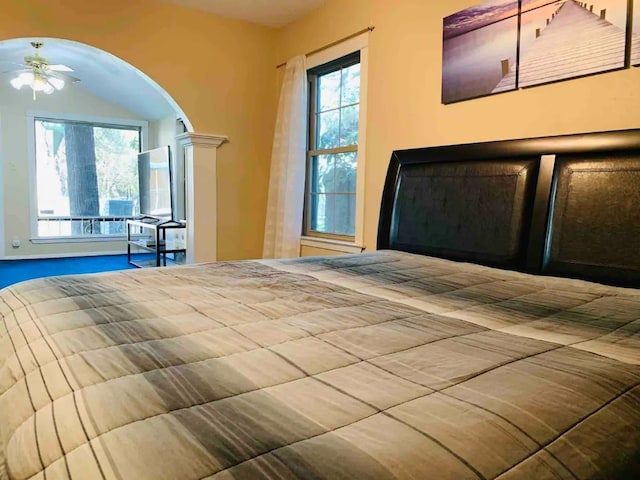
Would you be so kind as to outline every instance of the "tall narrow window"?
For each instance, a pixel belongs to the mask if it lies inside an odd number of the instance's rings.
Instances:
[[[355,234],[357,169],[360,96],[360,51],[313,69],[309,71],[310,92],[309,125],[309,145],[307,159],[307,193],[306,197],[304,231],[305,235],[353,239]]]
[[[137,126],[127,126],[100,124],[88,122],[43,118],[34,118],[34,128],[36,167],[37,237],[81,237],[99,235],[124,235],[124,220],[133,216],[139,212],[137,157],[141,144],[141,128]]]

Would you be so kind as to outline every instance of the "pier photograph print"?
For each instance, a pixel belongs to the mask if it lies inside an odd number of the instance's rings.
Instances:
[[[519,87],[527,87],[624,68],[625,56],[627,11],[627,0],[591,0],[587,2],[580,2],[572,0],[551,3],[538,0],[524,0],[522,4],[521,23],[519,78]]]
[[[443,62],[442,85],[442,103],[450,103],[490,95],[505,76],[515,65],[517,53],[519,1],[493,0],[464,10],[445,18],[443,22]],[[501,92],[516,89],[515,75],[512,81],[501,84]]]
[[[442,103],[451,103],[521,88],[550,83],[624,68],[627,30],[628,0],[591,0],[587,2],[571,0],[554,1],[544,0],[522,0],[518,2],[489,1],[446,17],[443,22],[443,56]],[[640,65],[640,0],[634,0],[636,4],[631,60],[633,65]]]

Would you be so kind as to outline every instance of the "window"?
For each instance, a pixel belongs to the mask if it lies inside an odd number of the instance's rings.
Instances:
[[[34,232],[37,237],[87,237],[125,234],[124,221],[139,213],[137,154],[141,151],[142,129],[139,121],[137,125],[121,125],[33,116],[33,131],[35,150],[35,201],[37,210]]]
[[[304,229],[304,235],[353,240],[356,233],[356,211],[361,73],[360,51],[309,70],[310,93],[309,98],[309,145],[307,159],[307,180]]]

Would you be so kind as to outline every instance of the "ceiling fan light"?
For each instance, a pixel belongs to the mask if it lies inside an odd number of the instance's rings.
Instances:
[[[49,77],[47,82],[57,90],[61,90],[65,85],[65,83],[62,79],[54,77]]]
[[[42,91],[46,94],[51,94],[55,91],[54,87],[49,84],[50,83],[45,83],[42,89]]]
[[[39,74],[35,74],[31,83],[31,88],[35,91],[44,91],[46,94],[48,89],[49,90],[53,91],[53,87],[49,84],[46,78]]]

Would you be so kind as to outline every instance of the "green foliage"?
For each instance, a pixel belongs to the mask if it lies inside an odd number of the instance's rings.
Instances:
[[[360,78],[360,65],[356,64],[350,67],[318,77],[318,94],[316,132],[316,149],[327,149],[353,145],[357,145],[358,141]]]
[[[138,131],[113,128],[95,127],[94,131],[96,142],[96,165],[98,173],[99,191],[102,204],[108,199],[124,199],[131,200],[137,203],[138,195],[137,154],[139,150],[139,135]]]

